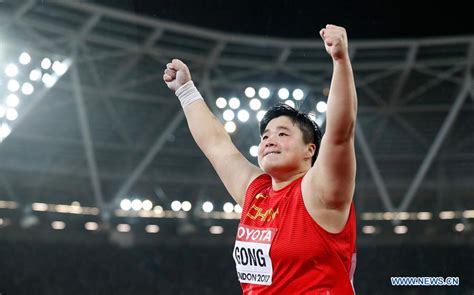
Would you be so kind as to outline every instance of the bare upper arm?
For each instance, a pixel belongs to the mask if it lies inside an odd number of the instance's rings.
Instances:
[[[326,136],[321,143],[321,150],[315,163],[305,176],[302,183],[302,192],[305,205],[308,211],[319,224],[330,231],[336,231],[344,225],[348,215],[355,187],[356,164],[354,142],[353,137],[344,142],[336,143],[331,142]]]
[[[246,190],[253,179],[264,173],[261,169],[250,162],[238,151],[231,141],[228,141],[209,149],[206,155],[216,171],[219,177],[230,194],[239,205],[243,206]]]

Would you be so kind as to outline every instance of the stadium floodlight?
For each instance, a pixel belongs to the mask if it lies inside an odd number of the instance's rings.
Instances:
[[[31,56],[26,52],[22,52],[19,57],[19,61],[22,65],[26,65],[30,63],[31,59]]]
[[[34,69],[30,72],[29,77],[31,81],[37,81],[41,79],[42,75],[42,73],[40,69]]]
[[[227,102],[225,98],[224,97],[220,97],[216,99],[216,106],[221,109],[225,108],[227,106]]]
[[[186,201],[182,202],[182,210],[186,212],[190,211],[192,207],[192,205],[189,201]]]
[[[11,92],[15,92],[19,90],[20,86],[19,82],[16,80],[13,79],[9,80],[9,81],[7,85],[7,89]]]
[[[260,122],[262,120],[266,113],[266,111],[261,110],[263,111],[259,111],[256,116],[258,121]]]
[[[132,202],[132,206],[131,208],[135,211],[140,211],[142,208],[142,201],[138,199],[134,199]]]
[[[223,112],[223,116],[224,120],[229,121],[233,120],[235,117],[235,115],[233,111],[231,110],[226,110]]]
[[[247,97],[249,98],[253,98],[255,96],[256,92],[254,88],[252,87],[247,87],[244,92]]]
[[[213,207],[214,207],[212,203],[213,202],[207,201],[203,203],[202,208],[204,212],[209,213],[213,211]]]
[[[34,89],[33,85],[31,83],[27,82],[23,84],[21,90],[23,94],[27,95],[31,95],[33,93]]]
[[[252,110],[256,111],[260,109],[262,104],[261,105],[261,101],[257,98],[254,98],[250,100],[249,105]]]
[[[209,232],[212,234],[222,234],[224,232],[224,228],[221,226],[212,226],[209,228]]]
[[[249,111],[244,110],[240,110],[237,115],[239,121],[243,122],[247,122],[250,116],[248,112]]]
[[[123,199],[120,204],[120,208],[125,211],[129,211],[132,207],[132,202],[128,199]]]
[[[56,230],[63,230],[66,226],[65,222],[61,221],[54,221],[51,223],[51,227]]]
[[[18,117],[18,113],[15,109],[11,108],[6,110],[6,116],[7,120],[12,121],[16,120]]]
[[[258,156],[258,146],[254,145],[250,147],[249,151],[251,156],[256,157]]]
[[[279,98],[283,100],[288,99],[289,95],[289,92],[287,88],[281,88],[280,90],[279,88],[278,94]]]
[[[238,98],[234,97],[233,97],[229,99],[229,107],[233,109],[238,109],[240,106],[240,100]]]
[[[160,231],[160,227],[158,225],[152,224],[150,224],[145,227],[145,231],[148,233],[158,233]]]
[[[286,104],[291,107],[294,108],[295,108],[295,103],[291,100],[286,100],[285,103]]]
[[[303,90],[299,89],[295,89],[292,94],[294,99],[296,100],[300,100],[303,99],[304,95],[304,94]]]
[[[153,208],[153,203],[149,200],[145,200],[142,202],[142,206],[143,210],[149,211],[150,210]]]
[[[235,132],[237,127],[235,123],[231,121],[227,122],[226,122],[224,126],[226,131],[229,133],[231,133]]]
[[[228,202],[226,202],[223,206],[223,210],[225,213],[229,213],[233,212],[234,206],[232,203]]]
[[[179,201],[176,200],[172,202],[171,205],[171,209],[176,212],[181,210],[182,208],[182,203]]]
[[[317,103],[316,107],[317,111],[321,113],[325,113],[327,109],[327,105],[326,102],[322,101],[321,101]]]
[[[6,98],[6,105],[9,107],[14,108],[18,106],[20,102],[20,100],[18,96],[14,94],[9,94]]]
[[[49,69],[51,67],[52,63],[50,59],[45,57],[41,62],[41,67],[45,70]]]
[[[269,98],[270,96],[270,91],[267,87],[263,87],[259,89],[258,93],[260,97],[260,98],[265,99]]]
[[[242,207],[238,204],[237,203],[234,207],[234,212],[238,213],[238,214],[242,213]]]
[[[12,78],[16,76],[17,76],[18,72],[19,72],[18,67],[14,64],[8,64],[5,68],[5,72],[6,76]]]

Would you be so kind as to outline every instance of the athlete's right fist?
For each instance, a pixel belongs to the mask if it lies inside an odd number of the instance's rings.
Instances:
[[[166,65],[166,69],[164,70],[163,81],[167,84],[168,88],[175,92],[179,88],[186,83],[191,80],[191,75],[189,70],[187,66],[181,60],[177,59],[173,59],[171,62]]]

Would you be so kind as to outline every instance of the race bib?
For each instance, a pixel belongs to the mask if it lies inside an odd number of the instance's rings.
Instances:
[[[251,227],[239,224],[236,240],[233,253],[233,257],[236,264],[237,274],[240,282],[262,285],[271,285],[273,271],[271,258],[269,254],[272,242],[276,233],[277,229],[273,228],[261,228]]]

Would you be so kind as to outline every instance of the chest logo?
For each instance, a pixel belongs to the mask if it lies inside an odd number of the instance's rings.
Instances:
[[[260,218],[260,221],[264,222],[267,221],[267,222],[271,221],[275,219],[279,212],[278,207],[275,211],[272,207],[264,211],[264,209],[259,207],[254,204],[249,209],[247,213],[247,217],[251,218],[253,220]]]

